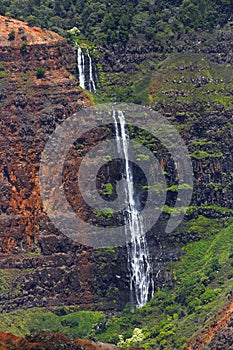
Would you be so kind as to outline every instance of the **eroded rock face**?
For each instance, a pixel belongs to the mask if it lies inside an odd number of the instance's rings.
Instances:
[[[76,66],[74,50],[57,34],[29,26],[22,22],[0,16],[0,98],[1,102],[0,137],[0,268],[2,278],[0,304],[1,310],[8,311],[22,307],[57,305],[62,303],[73,304],[81,304],[83,308],[103,309],[122,308],[128,299],[126,254],[122,249],[104,254],[76,243],[63,236],[50,222],[43,208],[38,181],[38,176],[41,154],[49,137],[58,125],[68,117],[86,107],[91,106],[91,102],[78,87],[78,82],[74,76]],[[37,77],[38,67],[44,67],[43,77]],[[8,40],[9,34],[13,29],[15,33],[15,40]],[[26,45],[22,50],[22,41]]]
[[[77,82],[71,75],[75,70],[75,62],[73,50],[68,46],[64,40],[57,35],[47,31],[43,32],[36,28],[32,29],[21,22],[7,19],[1,16],[1,44],[0,48],[1,70],[1,163],[1,210],[0,214],[2,238],[4,242],[1,246],[2,251],[18,249],[24,245],[29,246],[33,243],[37,243],[38,237],[38,218],[42,213],[42,205],[39,194],[38,181],[38,172],[41,153],[49,136],[60,122],[73,113],[90,104],[88,100],[82,92],[77,89]],[[20,40],[22,29],[26,38],[26,49],[22,52]],[[12,28],[17,33],[15,40],[10,41],[5,38]],[[37,67],[43,67],[45,72],[44,76],[41,80],[37,76]]]

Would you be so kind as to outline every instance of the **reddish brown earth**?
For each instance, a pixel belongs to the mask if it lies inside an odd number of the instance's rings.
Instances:
[[[233,343],[233,301],[230,305],[225,307],[221,312],[207,328],[203,330],[203,332],[192,342],[188,346],[187,350],[199,350],[203,349],[207,344],[208,349],[215,350],[219,350],[223,349],[225,350],[232,349]]]
[[[67,45],[64,39],[54,33],[29,26],[25,23],[0,16],[1,37],[0,42],[0,59],[2,63],[1,69],[2,73],[1,78],[1,163],[0,167],[1,201],[1,252],[13,251],[23,244],[30,246],[38,241],[38,217],[42,212],[42,205],[39,194],[37,174],[40,158],[40,152],[43,148],[49,131],[53,130],[56,125],[68,116],[80,109],[83,105],[87,106],[91,104],[84,94],[77,88],[78,81],[71,75],[75,72],[75,57],[72,48]],[[27,40],[27,52],[22,55],[20,48],[22,35],[18,33],[20,28],[24,30]],[[39,67],[44,67],[46,72],[44,79],[37,79],[35,69]],[[7,40],[8,34],[14,28],[16,35],[15,40],[11,41]]]
[[[29,45],[36,44],[42,44],[55,43],[60,40],[65,41],[57,34],[48,30],[30,26],[25,22],[20,21],[16,19],[10,18],[4,16],[0,16],[0,24],[1,30],[0,45],[3,46],[18,47],[22,40],[21,41],[22,34],[19,34],[18,31],[24,31],[24,36],[25,34],[27,38],[27,42]],[[9,33],[13,30],[15,31],[15,40],[11,41],[8,40]]]

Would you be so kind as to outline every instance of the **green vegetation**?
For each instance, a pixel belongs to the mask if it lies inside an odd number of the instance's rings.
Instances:
[[[20,47],[20,50],[21,54],[26,54],[27,52],[27,45],[26,41],[23,41]]]
[[[103,66],[99,63],[97,64],[99,79],[99,84],[102,88],[96,92],[94,98],[96,103],[103,103],[111,101],[113,102],[118,101],[136,103],[138,104],[147,105],[149,104],[149,99],[150,85],[153,81],[153,76],[155,67],[157,63],[157,58],[151,53],[151,58],[138,65],[134,64],[133,72],[122,71],[117,74],[113,73],[109,73],[103,72]]]
[[[4,79],[4,78],[6,75],[7,71],[2,62],[0,62],[0,79]]]
[[[201,160],[199,159],[210,158],[220,158],[224,155],[219,151],[213,152],[209,153],[205,151],[197,150],[193,151],[195,152],[190,153],[190,156],[193,158],[197,159]]]
[[[44,77],[46,72],[46,69],[43,67],[38,67],[36,70],[36,75],[37,79],[40,79]]]
[[[3,293],[13,293],[18,294],[20,289],[20,282],[14,283],[14,288],[12,288],[12,283],[19,278],[25,275],[26,274],[31,272],[31,269],[26,269],[26,268],[21,270],[16,268],[15,269],[11,268],[7,268],[5,269],[0,269],[0,294]]]
[[[178,192],[179,189],[187,190],[191,190],[192,188],[192,186],[188,184],[184,183],[184,184],[177,185],[173,185],[167,188],[167,191]]]
[[[218,64],[210,61],[208,56],[202,54],[186,53],[182,55],[174,53],[161,63],[157,72],[155,73],[153,87],[150,96],[150,101],[151,105],[156,107],[161,104],[176,107],[180,105],[187,105],[192,106],[192,112],[176,112],[176,121],[183,120],[185,129],[188,130],[192,120],[192,125],[198,124],[208,111],[212,110],[220,106],[228,109],[232,109],[232,97],[229,95],[232,88],[232,82],[233,72],[232,68],[223,64]],[[193,143],[193,146],[200,147],[204,146],[207,148],[212,140],[208,140],[207,138],[200,135],[201,139],[198,143]],[[204,34],[202,40],[208,42],[210,39],[210,35]]]
[[[49,330],[52,332],[59,332],[78,337],[90,337],[94,331],[95,324],[102,323],[105,319],[103,312],[83,311],[73,311],[67,307],[61,307],[57,308],[54,308],[53,312],[38,308],[26,310],[20,310],[0,315],[0,331],[8,331],[16,335],[26,335],[41,330]],[[65,314],[67,312],[71,313]]]
[[[13,41],[15,38],[15,31],[12,29],[9,34],[8,36],[8,40],[11,41]]]
[[[113,192],[113,187],[111,183],[106,183],[103,191],[101,192],[105,195],[111,195]]]
[[[127,347],[127,348],[131,346],[140,345],[140,344],[143,340],[144,339],[144,335],[142,329],[138,328],[135,328],[133,331],[132,337],[125,340],[124,339],[123,335],[119,335],[119,341],[117,345],[121,347]]]
[[[2,0],[0,6],[0,14],[14,17],[26,20],[31,25],[36,25],[49,28],[64,35],[71,28],[76,27],[76,34],[80,33],[91,41],[97,43],[105,43],[109,45],[116,43],[125,44],[133,35],[143,37],[151,42],[157,50],[162,52],[166,46],[171,45],[172,41],[180,35],[185,32],[189,33],[196,30],[212,30],[217,26],[223,26],[232,15],[232,8],[230,0],[213,0],[207,1],[188,0],[184,1],[174,0],[154,2],[147,0],[134,0],[126,3],[122,1],[115,0],[110,2],[103,0],[99,1],[95,0],[86,1],[66,0],[46,0],[42,1],[38,0],[21,0],[20,3],[16,0]]]
[[[231,65],[218,64],[203,54],[185,53],[172,53],[164,59],[179,39],[183,46],[182,38],[197,37],[203,46],[209,47],[209,41],[213,40],[217,43],[217,36],[232,15],[231,0],[215,0],[207,1],[187,0],[183,1],[175,0],[162,1],[136,0],[127,3],[121,0],[106,1],[46,0],[2,0],[0,4],[0,13],[26,20],[31,26],[36,25],[49,28],[67,37],[74,44],[74,38],[83,49],[89,48],[94,58],[101,58],[97,63],[100,87],[94,96],[89,92],[85,92],[92,102],[121,101],[149,105],[163,113],[167,105],[168,115],[187,142],[192,160],[201,165],[200,177],[211,160],[217,163],[220,159],[228,156],[219,140],[230,142],[232,125],[228,116],[222,113],[221,122],[216,118],[209,118],[205,126],[209,112],[216,110],[232,110],[233,72]],[[166,238],[173,245],[182,249],[184,254],[179,262],[167,264],[166,270],[174,275],[174,287],[169,289],[158,287],[152,300],[142,308],[130,313],[133,305],[128,305],[123,312],[109,319],[101,312],[75,311],[67,307],[55,308],[49,311],[42,309],[21,310],[0,315],[0,330],[6,330],[18,335],[24,335],[42,329],[69,334],[78,337],[88,337],[107,342],[112,342],[123,347],[132,346],[141,346],[149,350],[154,348],[164,350],[184,349],[192,336],[201,331],[227,303],[233,282],[233,237],[232,210],[215,205],[207,206],[193,206],[189,207],[186,214],[186,219],[178,229]],[[117,43],[123,50],[127,43],[137,48],[147,44],[150,52],[141,64],[133,62],[130,68],[119,67],[117,72],[105,71],[103,56],[112,52]],[[0,271],[0,293],[7,293],[11,291],[12,281],[21,276],[25,271],[5,269]],[[160,156],[164,151],[153,136],[139,131],[134,140],[149,148],[151,152]],[[222,168],[216,164],[220,178],[204,184],[213,192],[231,190],[232,182],[224,186]],[[104,219],[113,218],[113,211],[110,207],[95,212],[97,217]],[[167,190],[171,196],[181,189],[191,189],[185,184],[180,186],[168,182]],[[186,209],[182,207],[175,210],[166,204],[163,209],[163,215],[178,214]],[[111,195],[113,191],[112,183],[107,183],[102,191],[103,195]],[[44,67],[37,67],[35,74],[38,79],[44,78],[45,73]],[[22,35],[21,54],[27,54],[26,37]],[[158,194],[164,189],[159,184],[150,188],[142,186]],[[138,161],[150,161],[149,157],[139,153]],[[114,248],[106,248],[105,254],[115,254]],[[0,64],[0,77],[5,76],[6,70]],[[15,40],[15,34],[12,29],[7,40]],[[13,292],[17,294],[20,286],[16,285]],[[106,155],[105,162],[110,161],[111,157]],[[99,46],[102,50],[94,50],[95,46]],[[129,130],[134,137],[134,129]],[[24,80],[30,79],[25,75]],[[164,174],[168,175],[165,167]]]
[[[112,208],[104,208],[101,210],[94,210],[95,213],[97,217],[101,217],[112,218],[114,213]]]

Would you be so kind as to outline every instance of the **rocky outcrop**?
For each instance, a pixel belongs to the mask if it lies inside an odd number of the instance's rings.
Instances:
[[[228,350],[232,349],[233,343],[233,316],[232,319],[228,325],[216,333],[213,339],[208,346],[209,346],[210,349],[215,350],[222,350],[220,349]]]
[[[192,205],[199,206],[203,205],[225,207],[232,208],[232,197],[231,193],[232,181],[232,101],[230,89],[230,81],[229,77],[233,76],[233,72],[230,66],[222,66],[217,63],[211,61],[210,55],[184,53],[183,55],[177,54],[171,55],[164,63],[163,67],[156,75],[155,79],[151,87],[151,102],[154,108],[160,112],[177,127],[188,148],[192,160],[194,175],[194,188],[192,201]]]
[[[147,60],[150,61],[154,60],[154,65],[158,59],[160,61],[169,56],[169,54],[177,52],[182,54],[189,52],[194,54],[199,53],[208,54],[211,60],[218,63],[226,63],[231,64],[233,59],[232,50],[233,45],[231,28],[230,25],[222,29],[212,33],[204,32],[195,32],[181,35],[174,39],[168,44],[163,47],[158,42],[154,42],[145,38],[144,36],[135,36],[131,35],[126,45],[118,43],[116,44],[110,44],[100,49],[104,66],[104,70],[106,73],[115,72],[119,73],[136,72],[139,67],[137,66]],[[151,61],[151,70],[155,70],[155,67]]]
[[[233,38],[229,23],[229,27],[210,33],[199,33],[185,34],[173,41],[170,48],[163,54],[153,46],[152,41],[130,39],[126,47],[114,45],[108,50],[102,50],[101,62],[106,78],[102,85],[113,99],[122,98],[127,101],[131,100],[149,104],[171,122],[177,128],[188,148],[192,159],[195,180],[192,205],[199,206],[219,206],[233,208],[232,199],[232,116],[233,111],[231,84],[233,73],[232,69],[233,51]],[[141,99],[142,91],[145,93],[146,84],[150,84],[148,101]],[[162,158],[166,173],[170,171],[167,158]]]
[[[0,310],[6,312],[19,308],[42,307],[64,304],[79,304],[81,308],[110,310],[115,309],[122,309],[129,300],[129,273],[127,269],[127,257],[126,248],[98,250],[82,246],[62,235],[49,220],[43,208],[38,181],[41,153],[49,137],[58,125],[75,112],[79,113],[81,109],[91,105],[91,103],[82,91],[77,88],[78,82],[74,75],[76,65],[74,51],[63,38],[49,31],[33,27],[19,21],[0,16],[1,28],[0,55],[1,63],[0,70],[1,88],[0,92],[1,104],[1,115],[0,186],[1,190],[0,213],[0,247],[1,251],[0,264],[1,283],[0,296]],[[158,238],[153,235],[150,242],[154,265],[154,277],[158,285],[174,285],[171,273],[162,269],[168,262],[177,260],[180,254],[179,249],[172,246],[162,248]],[[80,215],[89,216],[89,212],[84,213],[85,206],[79,193],[77,193],[75,179],[83,150],[83,146],[74,148],[70,153],[64,172],[64,182],[67,195]],[[82,142],[86,149],[105,136],[103,130],[99,130],[95,141],[91,132]],[[14,39],[8,36],[14,31]]]

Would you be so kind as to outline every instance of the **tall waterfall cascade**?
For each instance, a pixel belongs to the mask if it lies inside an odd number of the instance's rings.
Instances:
[[[86,51],[86,55],[84,55],[83,51],[80,46],[79,48],[78,46],[77,53],[77,64],[79,79],[79,84],[83,89],[87,89],[90,91],[96,91],[96,75],[94,71],[94,67],[92,59],[90,53],[88,49]]]
[[[130,272],[130,294],[131,302],[136,304],[136,307],[140,308],[147,303],[149,299],[154,293],[154,283],[152,279],[152,267],[149,255],[149,251],[145,235],[143,221],[139,210],[136,205],[136,195],[134,187],[133,171],[130,164],[129,153],[129,135],[128,133],[124,115],[121,111],[113,112],[113,117],[116,136],[117,150],[119,157],[124,160],[125,164],[122,176],[125,178],[124,185],[125,198],[128,204],[126,209],[125,222],[125,230],[130,230],[130,241],[127,245],[128,261],[128,265]]]

